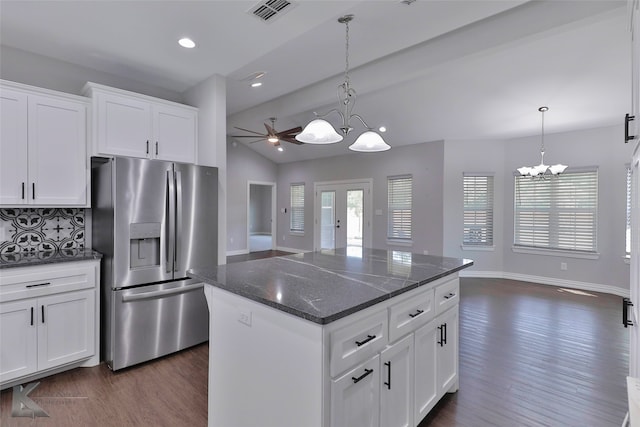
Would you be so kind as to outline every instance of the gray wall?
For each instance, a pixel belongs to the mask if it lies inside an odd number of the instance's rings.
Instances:
[[[372,247],[377,248],[390,248],[421,253],[427,251],[431,254],[443,254],[443,184],[444,146],[442,141],[438,141],[394,148],[390,151],[382,153],[355,153],[337,157],[283,164],[279,165],[278,171],[277,224],[277,246],[305,250],[313,250],[314,182],[320,182],[372,178],[373,210],[382,210],[382,215],[372,215]],[[387,243],[387,176],[413,174],[413,247],[392,246]],[[305,230],[304,235],[289,234],[289,224],[290,202],[289,187],[291,183],[305,183]],[[286,214],[280,213],[283,208],[288,209]]]
[[[244,145],[229,141],[227,147],[227,227],[227,253],[248,252],[247,239],[247,219],[248,181],[267,182],[277,182],[277,165]],[[281,192],[279,184],[276,189],[277,194]]]
[[[581,131],[559,133],[545,135],[545,164],[563,163],[573,167],[598,166],[599,184],[598,229],[598,259],[586,259],[564,256],[517,253],[512,251],[513,241],[514,171],[520,166],[538,164],[540,157],[540,136],[499,141],[445,141],[444,212],[445,248],[444,253],[448,256],[472,258],[476,264],[464,274],[484,276],[514,278],[564,286],[579,286],[623,295],[629,291],[629,265],[625,263],[626,167],[630,160],[633,148],[632,144],[623,144],[623,126],[614,126]],[[461,249],[462,237],[462,172],[494,172],[494,210],[494,239],[495,249],[491,251],[467,251]],[[561,270],[560,263],[567,263],[567,270]]]
[[[0,78],[7,80],[77,95],[81,95],[82,88],[88,81],[177,102],[184,102],[182,95],[176,92],[134,80],[122,78],[108,73],[35,54],[2,45],[0,45]]]

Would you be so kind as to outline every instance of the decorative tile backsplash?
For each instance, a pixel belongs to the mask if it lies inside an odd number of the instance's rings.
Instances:
[[[39,252],[58,252],[64,250],[81,249],[85,248],[85,210],[76,208],[5,208],[0,210],[0,229],[4,238],[0,243],[0,255],[17,254],[15,253],[27,254]]]

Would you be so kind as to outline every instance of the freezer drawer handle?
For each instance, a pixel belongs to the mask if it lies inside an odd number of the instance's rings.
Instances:
[[[358,377],[352,377],[352,380],[354,384],[357,383],[366,377],[373,372],[373,369],[366,369],[365,367],[365,373]]]
[[[46,286],[52,284],[49,282],[46,282],[37,284],[26,285],[26,288],[33,288],[37,287]]]
[[[122,295],[122,302],[130,302],[160,297],[164,297],[172,295],[184,293],[205,287],[203,283],[199,283],[193,285],[182,287],[174,288],[166,290],[153,291],[144,293],[129,295]]]
[[[361,341],[355,341],[355,344],[359,347],[367,343],[376,338],[376,335],[367,335],[367,338]]]

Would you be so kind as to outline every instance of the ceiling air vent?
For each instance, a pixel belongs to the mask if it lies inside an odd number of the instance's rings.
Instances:
[[[281,16],[293,8],[294,4],[292,2],[285,0],[263,0],[251,8],[248,13],[250,13],[264,22],[271,22],[280,16]]]

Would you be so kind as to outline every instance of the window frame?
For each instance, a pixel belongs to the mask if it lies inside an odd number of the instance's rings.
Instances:
[[[495,230],[494,226],[495,222],[495,173],[489,172],[463,172],[463,235],[461,249],[466,250],[492,251],[495,247]],[[477,189],[482,187],[471,183],[467,184],[467,178],[474,178],[475,182],[477,178],[486,178],[486,192],[475,199],[485,199],[487,203],[481,204],[476,204],[476,207],[467,206],[467,199],[471,197],[466,191],[472,186]],[[467,238],[466,227],[479,227],[481,232],[485,235],[485,242],[474,242]],[[481,212],[485,211],[486,224],[478,223],[477,221],[467,222],[467,212]],[[477,217],[477,214],[473,216]]]
[[[411,174],[403,174],[405,175],[387,176],[387,242],[396,245],[412,245],[413,229],[413,178]],[[403,181],[408,183],[408,189],[409,201],[397,200],[400,197],[407,194],[407,188],[395,187],[396,183],[401,184]],[[399,221],[394,221],[394,218],[398,218],[399,213]],[[405,236],[400,235],[405,233]]]
[[[290,183],[290,203],[289,228],[290,234],[303,235],[305,230],[305,183]],[[295,199],[293,198],[301,194],[301,198]]]
[[[513,252],[549,255],[559,255],[576,258],[599,259],[598,246],[598,230],[599,176],[598,167],[571,168],[560,176],[543,179],[534,179],[514,174],[513,231]],[[519,193],[523,191],[528,192],[528,197],[536,196],[535,192],[547,206],[529,206],[527,210],[518,206]],[[519,220],[519,213],[523,211],[529,215],[530,230],[518,226],[524,220]],[[523,243],[518,236],[524,233],[529,240],[534,239],[532,244]],[[519,189],[519,182],[540,187],[533,189],[529,188]],[[573,190],[572,196],[558,193],[562,190]],[[575,191],[582,190],[580,199],[575,198]],[[575,247],[581,245],[585,246],[590,241],[590,249]],[[567,247],[570,240],[574,240],[574,247]],[[595,187],[588,189],[589,183]],[[546,239],[548,244],[540,244]],[[589,230],[590,236],[583,231]],[[540,243],[535,244],[536,237]],[[573,216],[573,221],[567,220]],[[572,185],[569,177],[574,181]],[[544,193],[548,193],[548,198]],[[589,192],[585,193],[586,188]]]

